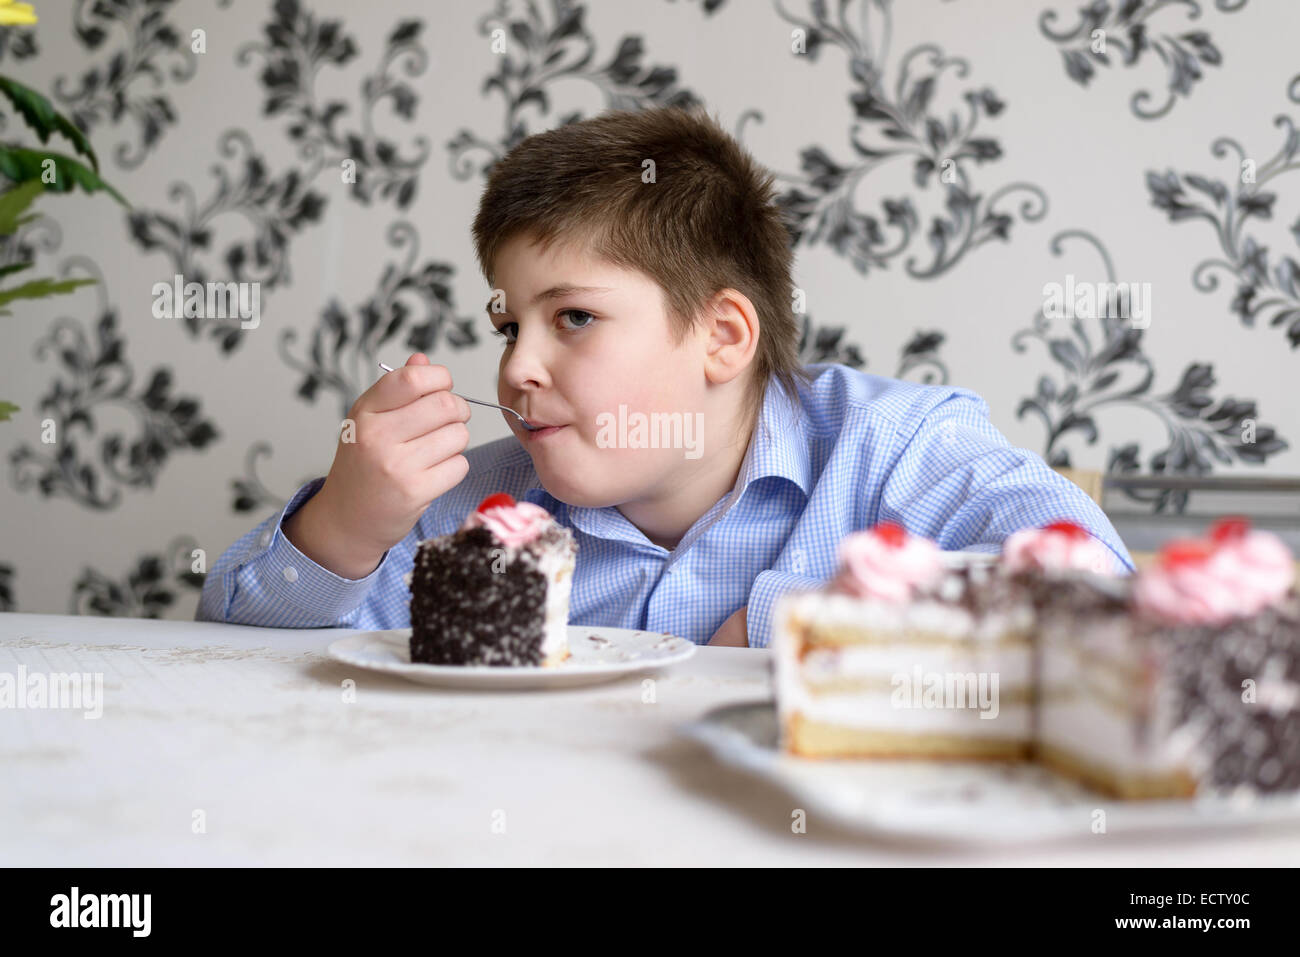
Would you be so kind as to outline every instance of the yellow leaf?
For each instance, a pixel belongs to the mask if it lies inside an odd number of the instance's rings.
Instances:
[[[0,0],[0,25],[25,25],[36,24],[38,20],[33,7],[30,3],[21,3],[14,0]]]

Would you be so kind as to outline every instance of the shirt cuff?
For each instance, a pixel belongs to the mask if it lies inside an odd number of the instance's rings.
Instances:
[[[790,572],[769,569],[759,573],[751,588],[746,616],[748,646],[754,648],[765,648],[769,646],[772,636],[773,613],[777,599],[786,593],[798,590],[816,590],[825,586],[823,582]]]
[[[386,551],[375,569],[364,578],[357,580],[344,578],[324,568],[298,550],[283,532],[282,523],[318,491],[325,481],[323,477],[308,482],[293,495],[279,515],[252,543],[246,562],[251,562],[259,585],[271,598],[315,619],[334,621],[354,611],[363,601],[383,569],[391,550]]]

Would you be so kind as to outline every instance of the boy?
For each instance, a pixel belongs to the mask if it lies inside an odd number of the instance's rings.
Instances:
[[[356,424],[355,442],[339,442],[329,475],[300,488],[282,511],[234,543],[207,575],[198,618],[269,626],[383,628],[409,626],[407,573],[419,540],[454,531],[483,498],[499,491],[542,506],[573,531],[579,546],[570,622],[670,632],[700,643],[763,647],[770,641],[773,602],[788,589],[819,587],[835,573],[837,544],[848,533],[889,519],[950,549],[992,550],[1019,528],[1070,518],[1110,547],[1118,573],[1133,570],[1128,553],[1105,515],[1082,491],[1030,452],[1012,447],[990,422],[985,401],[965,389],[904,383],[833,364],[799,366],[797,317],[792,313],[791,245],[766,172],[702,110],[665,109],[609,113],[527,138],[494,166],[473,226],[477,258],[493,292],[487,315],[503,342],[496,399],[547,430],[531,433],[505,412],[514,436],[467,450],[470,406],[454,395],[450,373],[418,353],[365,391],[348,414]],[[645,420],[681,429],[646,434]]]

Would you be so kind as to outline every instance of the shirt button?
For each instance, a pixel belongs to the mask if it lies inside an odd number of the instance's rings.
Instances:
[[[283,570],[283,575],[286,581],[290,583],[297,582],[298,577],[297,569],[292,566],[286,566]]]

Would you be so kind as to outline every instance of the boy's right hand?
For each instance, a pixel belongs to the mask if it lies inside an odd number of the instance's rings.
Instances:
[[[351,579],[363,578],[375,569],[385,552],[409,533],[430,503],[457,485],[468,473],[468,461],[463,454],[469,443],[470,404],[450,392],[453,384],[449,371],[418,352],[410,357],[405,366],[385,374],[357,399],[347,415],[355,424],[355,441],[345,441],[346,431],[340,436],[333,463],[321,489],[284,523],[284,533],[303,554],[338,575]]]

